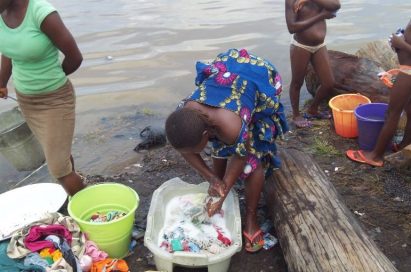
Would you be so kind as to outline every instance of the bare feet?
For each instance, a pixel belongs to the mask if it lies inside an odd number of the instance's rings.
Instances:
[[[332,116],[329,112],[325,111],[312,111],[308,110],[305,114],[304,112],[304,118],[308,119],[309,120],[317,119],[318,120],[322,120],[331,119],[332,117]]]
[[[312,123],[308,120],[305,118],[301,116],[297,116],[292,118],[293,122],[297,128],[304,128],[311,127],[312,125]]]

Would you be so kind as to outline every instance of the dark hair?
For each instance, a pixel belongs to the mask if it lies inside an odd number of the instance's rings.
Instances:
[[[167,137],[169,142],[173,147],[177,149],[194,147],[200,143],[204,132],[208,128],[207,121],[207,117],[199,111],[197,110],[186,108],[182,108],[171,113],[167,118],[165,128]]]

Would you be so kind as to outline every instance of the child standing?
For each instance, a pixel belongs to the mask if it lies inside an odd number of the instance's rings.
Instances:
[[[286,10],[285,12],[287,25],[289,32],[293,35],[290,48],[290,53],[292,76],[290,87],[290,98],[293,114],[293,121],[297,128],[309,127],[311,123],[308,119],[327,119],[331,118],[331,114],[318,111],[318,106],[330,93],[334,86],[334,78],[330,67],[328,53],[326,46],[324,42],[326,34],[326,20],[334,18],[340,6],[339,0],[285,0]],[[313,101],[306,113],[302,117],[299,110],[300,90],[304,82],[304,79],[309,62],[311,62],[320,80],[320,86],[317,91]]]
[[[393,48],[397,53],[398,59],[400,64],[399,73],[397,77],[390,93],[390,99],[385,123],[379,135],[376,145],[372,151],[355,150],[348,150],[346,153],[349,158],[355,161],[375,166],[383,166],[383,157],[386,147],[393,137],[397,128],[402,111],[405,111],[407,115],[407,121],[403,139],[399,146],[400,150],[411,143],[411,20],[404,31],[404,35],[397,35],[393,34],[391,40],[391,44]]]

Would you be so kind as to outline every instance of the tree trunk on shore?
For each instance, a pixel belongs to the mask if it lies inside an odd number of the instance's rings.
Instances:
[[[386,156],[385,159],[387,161],[392,165],[397,168],[406,168],[411,167],[411,145],[409,145],[397,152]]]
[[[281,153],[283,162],[280,170],[275,171],[272,177],[266,181],[264,191],[266,201],[273,219],[274,223],[288,267],[289,271],[328,271],[332,272],[345,271],[379,271],[384,272],[397,271],[391,262],[378,248],[362,229],[352,214],[341,200],[336,190],[328,180],[325,174],[309,155],[295,149],[288,149]]]
[[[378,78],[378,73],[384,71],[383,67],[378,63],[367,58],[358,57],[354,55],[348,54],[342,52],[329,50],[330,65],[335,79],[336,84],[334,89],[335,93],[333,94],[356,93],[360,93],[370,98],[372,102],[382,102],[387,103],[389,99],[389,90]],[[309,65],[305,79],[307,90],[314,96],[319,84],[319,79],[311,65]]]

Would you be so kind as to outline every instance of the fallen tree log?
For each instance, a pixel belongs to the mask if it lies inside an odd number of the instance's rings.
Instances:
[[[379,271],[383,272],[397,271],[391,262],[378,248],[362,229],[352,214],[340,199],[339,195],[324,173],[309,155],[293,149],[289,149],[281,154],[283,161],[282,168],[274,172],[273,176],[266,181],[264,189],[265,198],[270,211],[289,271],[328,271],[332,272],[345,271]]]
[[[407,146],[401,150],[395,153],[385,156],[385,160],[387,161],[393,166],[397,168],[406,168],[411,166],[411,145],[409,145]]]
[[[329,50],[330,64],[336,83],[334,90],[334,94],[355,93],[360,93],[370,98],[372,102],[382,102],[387,103],[389,99],[389,90],[378,78],[378,73],[384,71],[383,67],[378,63],[372,60],[341,52]],[[305,79],[307,90],[314,96],[319,84],[319,79],[311,65],[308,65],[307,72]]]

